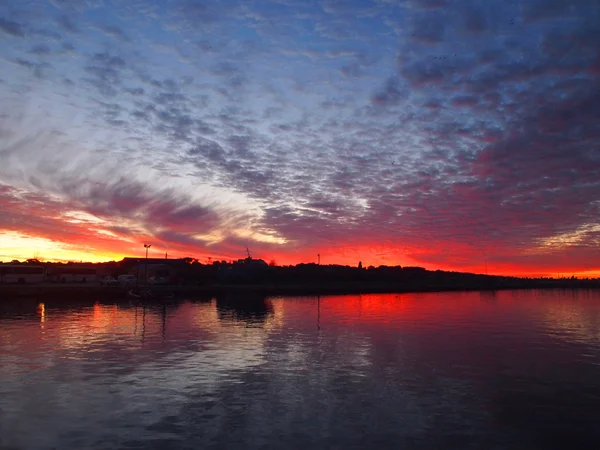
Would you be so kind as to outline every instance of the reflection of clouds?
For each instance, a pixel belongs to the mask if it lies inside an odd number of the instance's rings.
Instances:
[[[390,442],[399,448],[447,448],[446,436],[464,437],[476,448],[490,448],[490,434],[497,436],[497,421],[507,424],[498,440],[519,437],[521,421],[537,414],[538,404],[565,405],[591,405],[595,400],[595,375],[588,358],[599,348],[600,309],[597,293],[546,291],[497,292],[495,301],[489,303],[487,293],[348,296],[269,300],[268,313],[253,322],[254,316],[220,314],[216,302],[185,303],[172,307],[138,307],[98,305],[67,310],[32,304],[27,320],[3,320],[0,329],[0,405],[9,434],[1,444],[24,448],[152,448],[160,438],[165,447],[224,448],[385,448]],[[558,424],[564,415],[548,410],[547,415]],[[246,313],[266,310],[246,304]],[[320,304],[321,329],[316,328]],[[511,442],[497,448],[514,448]],[[243,302],[234,306],[244,312]],[[572,420],[583,417],[581,410]]]
[[[321,299],[320,304],[313,298],[308,298],[297,301],[280,299],[273,299],[274,312],[272,322],[282,324],[277,328],[273,327],[274,332],[269,342],[269,355],[275,362],[284,360],[287,368],[305,368],[316,362],[311,360],[316,357],[320,359],[325,357],[334,360],[337,366],[349,368],[359,374],[365,374],[371,363],[373,346],[370,338],[367,334],[352,330],[341,331],[333,340],[327,337],[327,328],[322,332],[317,332],[317,316],[321,315],[321,319],[328,320],[333,316],[337,320],[341,320],[330,310],[328,305],[340,303],[353,297]],[[345,304],[347,313],[354,305]],[[300,318],[300,329],[296,328],[295,322]],[[317,365],[323,361],[316,361]]]
[[[444,348],[443,321],[455,322],[481,304],[478,294],[470,295],[471,301],[441,301],[438,294],[427,294],[421,298],[386,296],[323,297],[320,301],[323,327],[317,329],[317,299],[273,299],[260,328],[237,318],[219,316],[216,302],[184,303],[174,308],[151,307],[143,308],[98,305],[72,310],[44,307],[44,335],[40,330],[41,310],[28,321],[5,321],[0,328],[0,336],[9,336],[17,362],[45,357],[52,363],[43,370],[30,370],[17,376],[10,372],[0,385],[0,406],[9,411],[5,418],[12,433],[3,444],[32,448],[81,448],[148,448],[157,444],[152,439],[165,439],[164,446],[206,448],[218,443],[224,448],[256,448],[276,443],[276,448],[382,448],[387,443],[419,442],[422,448],[443,448],[445,443],[438,440],[443,433],[470,436],[483,430],[489,418],[470,379],[459,380],[439,369],[452,360],[424,350],[423,342]],[[41,343],[42,347],[29,352],[22,351],[25,342]],[[413,336],[417,330],[426,340]],[[373,440],[385,437],[385,443]]]
[[[102,361],[119,361],[121,369],[138,370],[146,364],[150,366],[163,359],[166,365],[181,364],[204,364],[201,360],[212,361],[206,364],[214,373],[241,369],[261,363],[265,344],[270,332],[282,326],[283,313],[275,307],[272,314],[265,318],[262,328],[247,327],[242,324],[219,320],[214,301],[207,303],[184,303],[175,308],[149,307],[138,307],[96,304],[91,307],[79,307],[67,310],[48,307],[42,302],[37,306],[36,317],[42,327],[35,330],[30,329],[31,322],[24,322],[25,326],[0,329],[5,357],[8,352],[18,357],[19,351],[28,354],[31,361],[40,361],[55,357]],[[32,332],[39,338],[34,346],[31,342]]]
[[[282,308],[282,304],[283,300],[276,301],[268,300],[268,301],[272,306],[272,314],[270,314],[264,324],[263,328],[272,331],[283,328],[284,324],[284,309]]]
[[[81,435],[79,448],[90,448],[107,433],[97,422],[110,411],[110,434],[115,440],[115,449],[122,440],[132,439],[132,430],[151,426],[166,415],[177,415],[188,394],[199,389],[206,395],[212,395],[224,384],[239,381],[240,376],[265,362],[266,345],[270,332],[282,324],[282,316],[275,306],[272,317],[267,318],[263,328],[230,326],[218,318],[215,301],[208,303],[185,303],[174,309],[167,309],[164,323],[161,308],[122,307],[115,305],[96,305],[75,310],[61,310],[37,306],[37,320],[44,321],[45,328],[43,336],[36,321],[22,323],[10,322],[0,330],[2,359],[0,391],[0,406],[8,412],[3,419],[13,432],[1,444],[14,442],[27,448],[60,448],[65,434]],[[40,337],[40,344],[25,353],[22,344]],[[29,433],[29,428],[39,426],[43,433]]]
[[[588,301],[584,298],[573,297],[571,301],[554,301],[542,302],[543,318],[549,334],[553,337],[563,340],[587,344],[591,345],[597,348],[600,344],[600,310],[599,306]],[[585,295],[585,293],[578,293],[578,295]]]
[[[229,380],[237,374],[258,366],[265,362],[265,347],[271,331],[282,325],[282,314],[274,307],[274,312],[266,318],[262,327],[251,327],[234,321],[228,322],[219,318],[215,301],[208,303],[182,305],[173,313],[166,332],[167,339],[174,339],[174,334],[186,337],[196,336],[192,346],[175,348],[176,354],[172,356],[165,356],[160,364],[151,363],[138,368],[138,372],[130,375],[131,379],[139,378],[139,372],[145,373],[144,384],[152,385],[156,380],[157,373],[159,373],[161,385],[165,388],[186,392],[194,386],[202,386],[203,390],[212,391],[222,382]],[[162,374],[162,369],[169,371],[167,377]]]
[[[61,311],[51,312],[47,325],[52,327],[58,338],[60,350],[75,352],[83,351],[103,351],[102,346],[109,344],[114,348],[115,342],[124,349],[134,350],[132,343],[124,339],[113,339],[117,337],[130,335],[135,328],[136,312],[133,308],[124,309],[116,305],[105,305],[95,304],[91,309],[83,308],[78,311],[70,311],[68,315],[61,315]]]
[[[424,448],[437,448],[440,442],[429,442],[439,431],[440,424],[450,426],[452,433],[473,433],[472,428],[487,420],[487,415],[473,407],[477,402],[473,388],[466,383],[451,379],[437,378],[426,380],[420,378],[408,368],[396,367],[389,374],[384,367],[374,367],[368,338],[357,339],[354,333],[344,333],[315,338],[314,334],[288,336],[292,343],[274,348],[268,353],[266,364],[257,369],[240,373],[236,383],[221,383],[208,399],[204,390],[199,388],[191,395],[181,411],[202,433],[187,430],[186,440],[192,440],[199,445],[217,441],[226,448],[258,447],[260,443],[273,442],[274,436],[281,448],[378,448],[374,440],[385,439],[379,443],[425,441]]]
[[[297,370],[304,371],[311,368],[317,368],[327,365],[332,364],[352,377],[361,377],[367,375],[372,364],[372,344],[368,336],[349,332],[337,336],[333,341],[327,338],[310,336],[298,336],[294,339],[289,341],[279,340],[275,342],[269,342],[268,363],[273,364],[283,364],[287,371],[293,371]]]

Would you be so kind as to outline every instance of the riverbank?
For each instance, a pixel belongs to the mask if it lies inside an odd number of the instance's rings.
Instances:
[[[600,280],[543,280],[511,279],[500,282],[496,280],[484,280],[479,283],[440,283],[420,281],[386,282],[349,282],[298,284],[253,284],[184,286],[152,286],[151,290],[172,292],[179,298],[190,298],[233,294],[242,296],[246,294],[271,296],[280,295],[332,295],[355,294],[467,291],[488,291],[512,289],[571,289],[578,288],[595,289],[600,288]],[[58,284],[10,285],[0,285],[0,301],[7,301],[25,298],[43,301],[51,299],[96,300],[116,300],[128,298],[129,288],[99,286],[95,284]]]

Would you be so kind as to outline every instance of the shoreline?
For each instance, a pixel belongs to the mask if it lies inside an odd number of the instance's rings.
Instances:
[[[153,291],[172,292],[179,298],[188,298],[240,294],[262,295],[267,296],[290,295],[305,296],[359,294],[397,294],[416,293],[486,291],[525,289],[600,289],[600,282],[595,280],[570,280],[513,280],[503,283],[486,282],[469,284],[454,283],[408,282],[392,282],[366,283],[362,282],[322,283],[308,285],[294,284],[259,284],[211,285],[193,286],[189,285],[169,286],[149,286]],[[101,286],[97,284],[34,284],[30,285],[4,284],[0,287],[0,301],[12,301],[21,299],[54,300],[61,299],[118,300],[132,297],[127,294],[131,288]]]

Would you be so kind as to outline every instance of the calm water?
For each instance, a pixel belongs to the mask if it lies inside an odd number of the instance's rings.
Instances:
[[[600,448],[600,291],[517,291],[513,292],[345,296],[206,301],[142,308],[131,305],[46,303],[18,305],[4,301],[0,305],[0,449],[197,449],[201,448],[302,449],[414,448],[535,449]]]

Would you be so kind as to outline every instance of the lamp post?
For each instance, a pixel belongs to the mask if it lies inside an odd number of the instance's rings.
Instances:
[[[145,252],[145,282],[144,284],[146,288],[147,286],[147,265],[148,253],[148,249],[152,246],[149,244],[144,244]]]

